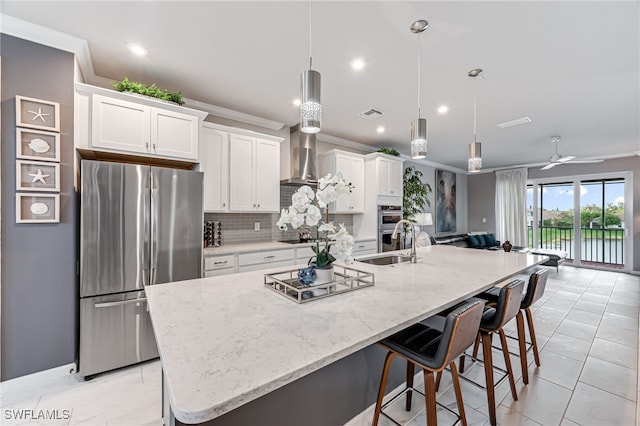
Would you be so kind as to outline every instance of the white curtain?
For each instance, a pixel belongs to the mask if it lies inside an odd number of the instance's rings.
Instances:
[[[514,246],[527,246],[526,200],[526,192],[527,168],[521,168],[494,172],[496,173],[495,211],[496,213],[496,238],[502,242],[509,240]]]

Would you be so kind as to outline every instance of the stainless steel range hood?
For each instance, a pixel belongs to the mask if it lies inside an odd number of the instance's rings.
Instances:
[[[282,185],[293,185],[297,186],[306,184],[313,185],[317,185],[316,156],[316,134],[310,134],[304,133],[299,130],[299,124],[291,128],[290,137],[290,157],[291,177],[280,181]]]

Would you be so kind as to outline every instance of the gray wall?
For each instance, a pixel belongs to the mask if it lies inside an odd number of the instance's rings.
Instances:
[[[593,174],[629,171],[633,172],[633,226],[634,232],[632,238],[634,256],[632,269],[640,272],[640,159],[636,157],[607,160],[601,163],[578,165],[580,164],[566,164],[543,172],[539,167],[528,169],[528,179],[535,179],[553,177],[569,177]],[[487,217],[487,224],[489,224],[489,219],[493,218],[493,228],[495,228],[495,209],[494,205],[495,193],[495,173],[490,173],[469,176],[469,218],[470,228],[474,228],[482,217]]]
[[[77,319],[76,311],[77,299],[75,266],[76,262],[76,199],[73,186],[73,138],[74,60],[72,54],[2,34],[0,41],[2,61],[1,83],[2,87],[2,156],[1,195],[2,199],[1,308],[1,363],[1,381],[73,362],[75,358]],[[61,212],[59,224],[15,224],[15,136],[15,95],[21,95],[60,103],[61,145]]]
[[[422,227],[430,236],[440,236],[464,233],[476,229],[468,227],[467,210],[468,179],[465,174],[456,173],[456,220],[457,230],[453,233],[444,233],[436,234],[435,229],[435,225]],[[409,160],[404,162],[404,168],[411,166],[423,173],[422,180],[430,185],[432,190],[428,197],[431,204],[427,208],[427,212],[432,212],[434,224],[435,220],[436,203],[435,199],[436,195],[435,174],[436,168],[425,164]]]

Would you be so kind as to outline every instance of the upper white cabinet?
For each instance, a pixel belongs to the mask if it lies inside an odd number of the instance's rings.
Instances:
[[[204,174],[204,180],[203,185],[204,189],[203,206],[205,212],[229,212],[229,133],[215,129],[204,123],[202,127],[200,153],[200,169]]]
[[[181,160],[198,161],[198,155],[200,124],[207,113],[174,105],[152,98],[113,91],[76,82],[78,109],[78,133],[77,146],[81,148],[143,155]]]
[[[279,204],[280,142],[268,140],[257,137],[235,134],[230,134],[229,161],[229,184],[231,189],[229,198],[230,212],[279,212]]]
[[[322,155],[320,163],[321,176],[331,173],[333,175],[340,172],[346,181],[351,183],[353,188],[351,193],[342,195],[333,203],[328,206],[331,213],[363,213],[365,201],[365,164],[363,156],[356,154],[338,150],[330,150]]]
[[[374,168],[375,183],[377,186],[377,191],[376,195],[381,196],[403,196],[403,160],[389,155],[377,153],[366,155],[367,160]]]
[[[200,153],[200,169],[204,174],[204,212],[279,212],[280,190],[280,144],[283,138],[260,134],[247,130],[206,122],[202,124]]]

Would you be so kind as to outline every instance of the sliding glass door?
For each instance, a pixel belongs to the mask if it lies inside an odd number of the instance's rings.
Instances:
[[[529,230],[529,247],[566,251],[567,255],[567,262],[579,265],[610,269],[630,269],[624,265],[631,264],[629,236],[629,227],[632,223],[629,207],[632,193],[630,174],[620,172],[616,175],[586,176],[567,179],[557,178],[530,180],[527,190],[527,219]]]

